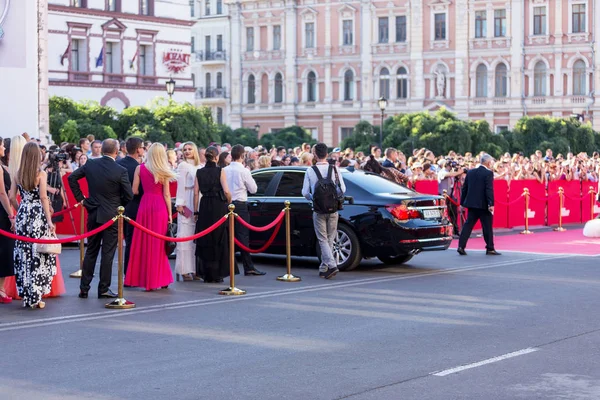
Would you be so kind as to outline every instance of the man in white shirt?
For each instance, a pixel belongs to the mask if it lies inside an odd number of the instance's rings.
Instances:
[[[94,140],[92,143],[91,148],[91,153],[88,158],[91,159],[98,159],[102,157],[102,153],[101,151],[102,145],[102,141],[98,140]]]
[[[321,251],[321,263],[319,269],[319,276],[326,279],[331,279],[338,273],[337,263],[333,255],[333,247],[335,238],[337,234],[337,229],[339,216],[337,212],[331,213],[321,213],[313,212],[313,218],[314,228]],[[323,143],[319,143],[314,146],[314,154],[317,159],[316,167],[324,179],[328,176],[329,164],[327,161],[327,146]],[[304,182],[302,190],[302,195],[310,201],[313,201],[313,195],[318,178],[313,168],[308,168],[305,174]],[[331,178],[337,187],[338,196],[342,197],[346,189],[343,179],[336,166],[333,166],[333,170]]]
[[[250,217],[247,204],[247,193],[255,194],[257,190],[257,185],[251,175],[249,170],[245,168],[242,162],[244,158],[245,151],[242,145],[238,144],[232,147],[231,152],[232,161],[229,166],[224,168],[226,176],[227,184],[231,193],[232,201],[235,206],[235,211],[239,217],[250,223]],[[250,253],[240,249],[244,270],[245,276],[258,275],[264,275],[267,273],[257,270],[254,266]],[[244,246],[249,247],[249,232],[247,228],[236,222],[235,227],[235,236]]]

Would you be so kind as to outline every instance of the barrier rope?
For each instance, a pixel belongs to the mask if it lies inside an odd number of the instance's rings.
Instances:
[[[279,220],[277,225],[276,226],[274,231],[268,241],[261,248],[257,249],[254,250],[247,247],[240,242],[239,242],[237,238],[235,238],[235,244],[241,249],[250,253],[256,254],[257,253],[261,253],[265,251],[268,247],[270,247],[274,240],[277,234],[278,233],[283,222],[283,218],[278,218]]]
[[[584,196],[577,198],[566,195],[568,194],[563,193],[563,196],[568,199],[570,200],[582,202],[584,200],[590,196]]]
[[[163,241],[176,242],[180,242],[191,241],[197,239],[210,233],[216,229],[221,225],[226,222],[228,218],[228,213],[211,226],[204,230],[192,236],[186,237],[178,237],[176,238],[163,235],[152,231],[129,218],[125,218],[127,222],[128,222],[134,227],[141,230],[143,232]]]
[[[82,203],[76,203],[75,205],[69,208],[64,209],[53,214],[52,213],[52,217],[57,217],[63,215],[72,211],[78,208],[81,204]]]
[[[259,232],[263,232],[271,229],[277,225],[284,218],[285,214],[285,210],[282,210],[281,212],[274,221],[269,224],[262,227],[256,227],[250,224],[238,215],[236,213],[237,222],[249,229],[253,231]]]
[[[552,198],[556,197],[560,194],[556,193],[550,196],[545,197],[547,198],[539,198],[530,194],[529,196],[531,200],[532,199],[541,202],[545,202]]]
[[[72,242],[82,240],[97,234],[113,225],[117,218],[115,217],[101,226],[93,230],[80,235],[66,238],[58,239],[39,239],[21,236],[0,229],[0,235],[1,235],[17,240],[25,242],[43,244],[59,244]]]
[[[503,206],[507,206],[507,207],[515,204],[519,202],[524,195],[522,193],[521,195],[512,201],[508,202],[503,202],[496,200],[494,201],[499,205]]]
[[[446,193],[445,198],[448,200],[453,204],[458,207],[461,205],[453,199],[448,195]]]

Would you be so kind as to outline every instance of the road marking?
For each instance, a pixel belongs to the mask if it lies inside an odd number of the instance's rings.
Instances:
[[[510,266],[554,259],[566,258],[568,256],[560,257],[551,256],[534,259],[526,259],[518,261],[512,260],[481,266],[462,267],[430,271],[401,276],[369,278],[347,282],[340,282],[277,290],[237,297],[228,297],[224,298],[195,300],[140,307],[128,310],[110,310],[92,313],[70,315],[6,323],[0,324],[0,332],[25,328],[30,328],[101,319],[169,310],[250,300],[328,290],[335,288],[349,287],[417,278],[442,275],[494,268],[504,266]]]
[[[442,377],[470,369],[475,368],[489,364],[520,356],[535,352],[541,350],[538,348],[528,348],[517,351],[488,359],[474,363],[461,366],[429,374],[435,376]]]

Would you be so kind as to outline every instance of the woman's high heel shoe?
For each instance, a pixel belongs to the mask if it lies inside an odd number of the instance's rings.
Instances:
[[[0,304],[7,304],[12,303],[13,299],[10,297],[5,294],[7,293],[1,292],[0,293]]]
[[[37,302],[39,303],[33,304],[32,303],[31,308],[34,309],[44,309],[45,307],[45,302],[41,301]]]

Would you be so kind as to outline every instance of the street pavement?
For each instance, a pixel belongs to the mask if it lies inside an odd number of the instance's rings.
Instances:
[[[77,299],[78,281],[67,277],[78,265],[78,251],[69,249],[60,256],[68,292],[61,298],[49,299],[45,310],[22,309],[18,302],[0,307],[1,356],[0,399],[328,399],[426,399],[553,399],[600,400],[600,319],[598,311],[600,276],[597,257],[512,253],[493,258],[472,250],[466,258],[453,251],[422,253],[405,265],[389,267],[370,259],[358,270],[339,274],[334,280],[319,280],[316,259],[293,258],[293,273],[302,276],[302,283],[277,282],[274,277],[283,273],[284,257],[256,257],[257,267],[269,273],[261,277],[238,277],[236,284],[249,294],[232,298],[216,294],[224,285],[177,281],[169,289],[152,292],[126,288],[125,297],[138,305],[134,310],[108,310],[96,296],[95,283],[88,299]],[[112,285],[116,292],[116,273]]]

